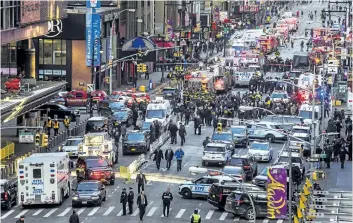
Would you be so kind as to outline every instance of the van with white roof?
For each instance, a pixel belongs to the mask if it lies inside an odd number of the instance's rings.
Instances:
[[[318,104],[313,107],[313,105],[308,103],[305,103],[301,105],[299,111],[299,116],[303,118],[304,120],[304,124],[311,125],[312,123],[312,117],[314,111],[314,120],[317,121],[321,118],[322,115],[321,110],[322,105]]]
[[[169,100],[164,100],[163,97],[156,97],[156,99],[151,101],[147,106],[145,120],[147,122],[152,122],[156,120],[160,122],[166,131],[171,120],[172,108],[170,104]]]
[[[21,206],[44,204],[59,204],[61,205],[64,199],[69,197],[71,188],[72,188],[71,173],[69,166],[70,159],[68,153],[64,152],[59,153],[35,153],[21,161],[18,165],[18,194]]]

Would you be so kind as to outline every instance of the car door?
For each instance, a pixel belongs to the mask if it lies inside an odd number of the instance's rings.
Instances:
[[[14,182],[9,184],[9,189],[11,196],[12,202],[16,202],[17,196],[17,181]]]
[[[201,178],[197,180],[196,180],[194,185],[192,189],[192,193],[194,194],[201,195],[208,195],[208,191],[211,185],[208,182],[208,178]]]
[[[266,134],[265,128],[264,128],[260,126],[256,126],[254,130],[254,137],[257,138],[264,138]]]
[[[259,217],[267,216],[267,200],[266,196],[261,194],[262,195],[257,195],[253,196],[254,201],[256,209],[257,208],[258,213],[256,214],[258,218]]]

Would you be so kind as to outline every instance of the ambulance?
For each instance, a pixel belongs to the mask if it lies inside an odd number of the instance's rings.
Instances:
[[[84,135],[83,139],[83,143],[79,144],[78,152],[79,156],[79,157],[86,156],[99,156],[107,160],[108,164],[112,166],[113,164],[118,162],[118,151],[115,145],[115,141],[112,137],[111,138],[107,132],[97,132],[93,133],[89,133]]]
[[[314,111],[314,118],[315,122],[319,120],[320,119],[322,114],[321,113],[321,104],[316,104],[313,108],[313,106],[311,103],[307,102],[301,105],[299,110],[299,114],[298,116],[302,117],[304,121],[304,124],[309,125],[313,124],[312,123],[312,117]]]
[[[165,130],[167,130],[170,122],[171,121],[172,109],[169,100],[164,100],[163,97],[156,97],[156,99],[151,101],[147,106],[145,118],[145,122],[149,122],[151,123],[156,120],[160,122]]]
[[[61,205],[64,199],[69,197],[72,186],[71,173],[69,166],[70,159],[68,153],[64,152],[58,153],[35,153],[19,162],[18,167],[18,193],[20,204],[24,207],[32,205],[45,204],[57,204]]]

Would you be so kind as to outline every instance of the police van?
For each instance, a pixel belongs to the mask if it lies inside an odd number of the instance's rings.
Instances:
[[[205,166],[209,164],[215,164],[222,165],[222,166],[226,165],[229,159],[231,158],[232,154],[232,149],[230,144],[220,143],[216,142],[218,143],[208,143],[205,147],[203,152],[202,161],[202,166]]]
[[[18,166],[18,194],[20,202],[23,206],[42,204],[59,204],[61,205],[64,199],[69,197],[72,186],[71,173],[69,166],[70,159],[68,153],[63,152],[61,153],[35,153],[21,161]]]
[[[172,110],[169,100],[164,100],[163,97],[156,97],[156,100],[152,100],[147,106],[145,120],[145,122],[152,122],[156,120],[160,122],[166,131],[171,120]]]

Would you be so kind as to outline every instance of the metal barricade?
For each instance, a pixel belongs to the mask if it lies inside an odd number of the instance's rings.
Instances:
[[[120,176],[125,179],[125,183],[127,183],[131,182],[131,174],[129,168],[125,166],[120,166]]]
[[[2,160],[6,158],[10,158],[8,157],[11,156],[13,153],[14,155],[14,149],[15,145],[16,144],[12,143],[8,145],[2,148],[1,147],[0,154],[0,159]]]

